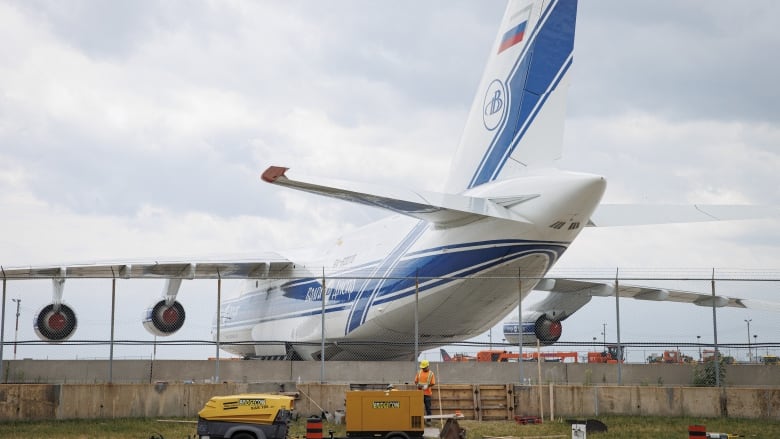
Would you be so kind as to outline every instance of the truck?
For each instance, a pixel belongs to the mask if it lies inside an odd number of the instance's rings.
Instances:
[[[774,355],[766,355],[761,357],[761,361],[763,364],[767,364],[780,365],[780,358]]]
[[[294,417],[294,397],[274,394],[244,394],[230,396],[219,396],[211,398],[199,413],[197,432],[201,439],[286,439],[289,421]],[[347,391],[345,416],[346,426],[346,439],[421,439],[425,433],[423,395],[421,390],[396,390],[389,388],[382,391]],[[454,416],[445,416],[446,422],[439,436],[448,439],[465,439],[465,431],[460,428]],[[319,431],[311,437],[323,438],[319,420]],[[310,430],[307,422],[307,438]]]
[[[715,350],[702,350],[702,362],[704,363],[708,362],[713,361],[718,357],[723,364],[734,364],[735,360],[733,356],[724,356],[721,352],[717,352],[717,354]]]
[[[691,356],[685,355],[679,350],[665,350],[662,355],[652,354],[647,357],[647,363],[658,363],[675,364],[692,363],[695,361]]]

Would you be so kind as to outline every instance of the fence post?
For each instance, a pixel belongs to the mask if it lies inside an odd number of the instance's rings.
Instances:
[[[217,316],[216,314],[217,324],[216,350],[215,357],[216,361],[215,370],[215,378],[214,383],[217,384],[220,382],[219,372],[220,352],[221,330],[221,323],[222,319],[221,310],[221,276],[218,270],[217,275],[218,275],[217,294]]]
[[[520,382],[520,386],[524,385],[523,357],[523,333],[522,310],[522,278],[520,269],[518,269],[518,332],[519,336],[518,347],[519,348],[518,365]]]
[[[112,280],[112,297],[111,314],[110,347],[109,370],[108,382],[111,383],[113,382],[113,364],[114,348],[115,326],[115,309],[116,287],[116,279],[115,276]]]
[[[3,272],[2,302],[2,314],[0,317],[0,382],[4,382],[3,378],[3,362],[4,340],[5,317],[6,299],[6,280]]]
[[[620,320],[620,310],[619,279],[619,268],[616,268],[615,281],[616,316],[617,340],[617,375],[618,385],[622,385],[622,362],[624,357],[621,343]]]
[[[418,272],[416,272],[415,277],[415,296],[414,319],[414,360],[415,364],[419,357],[419,308],[418,310],[419,302],[419,279]],[[416,363],[415,365],[415,371],[416,369]]]
[[[716,311],[715,281],[715,268],[712,268],[711,290],[712,296],[712,310],[713,322],[714,344],[714,351],[715,373],[716,387],[720,387],[720,355],[718,345],[718,338]]]
[[[321,370],[320,383],[323,384],[325,383],[325,336],[326,338],[325,329],[325,308],[326,286],[325,269],[323,265],[322,275],[321,314]]]

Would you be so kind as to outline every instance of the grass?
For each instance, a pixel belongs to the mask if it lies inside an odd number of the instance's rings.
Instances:
[[[196,437],[194,423],[159,422],[154,419],[103,419],[91,420],[0,422],[0,438],[57,438],[76,439],[99,438],[124,439],[147,439],[151,438],[180,439]],[[708,432],[717,432],[741,435],[747,438],[780,438],[780,421],[719,418],[715,419],[605,416],[597,418],[608,426],[609,432],[600,434],[590,433],[588,437],[603,439],[687,438],[688,426],[696,424],[706,425]],[[459,423],[467,432],[468,439],[479,439],[487,436],[523,438],[553,436],[571,437],[571,426],[565,421],[548,421],[542,424],[520,425],[512,421],[495,421],[483,422],[463,420]],[[305,419],[300,419],[290,426],[289,439],[305,438]],[[324,437],[328,438],[328,429],[334,430],[334,437],[345,437],[344,425],[332,425],[324,423]]]
[[[147,439],[154,435],[167,439],[196,438],[196,423],[177,423],[159,422],[154,419],[97,419],[93,420],[32,421],[10,422],[0,422],[0,438],[18,439],[41,438],[57,438],[80,439],[95,438],[138,439],[142,438]]]

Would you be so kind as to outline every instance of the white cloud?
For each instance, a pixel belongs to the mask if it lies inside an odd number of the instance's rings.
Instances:
[[[580,117],[568,121],[565,141],[568,148],[562,165],[580,170],[589,170],[607,176],[609,185],[605,201],[614,202],[700,203],[726,204],[776,203],[780,192],[772,182],[777,180],[774,169],[780,164],[780,155],[766,149],[765,145],[780,141],[780,130],[764,122],[739,121],[725,122],[710,120],[669,120],[662,114],[630,112],[616,116]]]

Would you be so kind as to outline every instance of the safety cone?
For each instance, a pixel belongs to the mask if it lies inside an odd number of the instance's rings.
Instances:
[[[689,425],[688,429],[689,433],[689,439],[700,439],[706,437],[706,426],[702,425]]]

